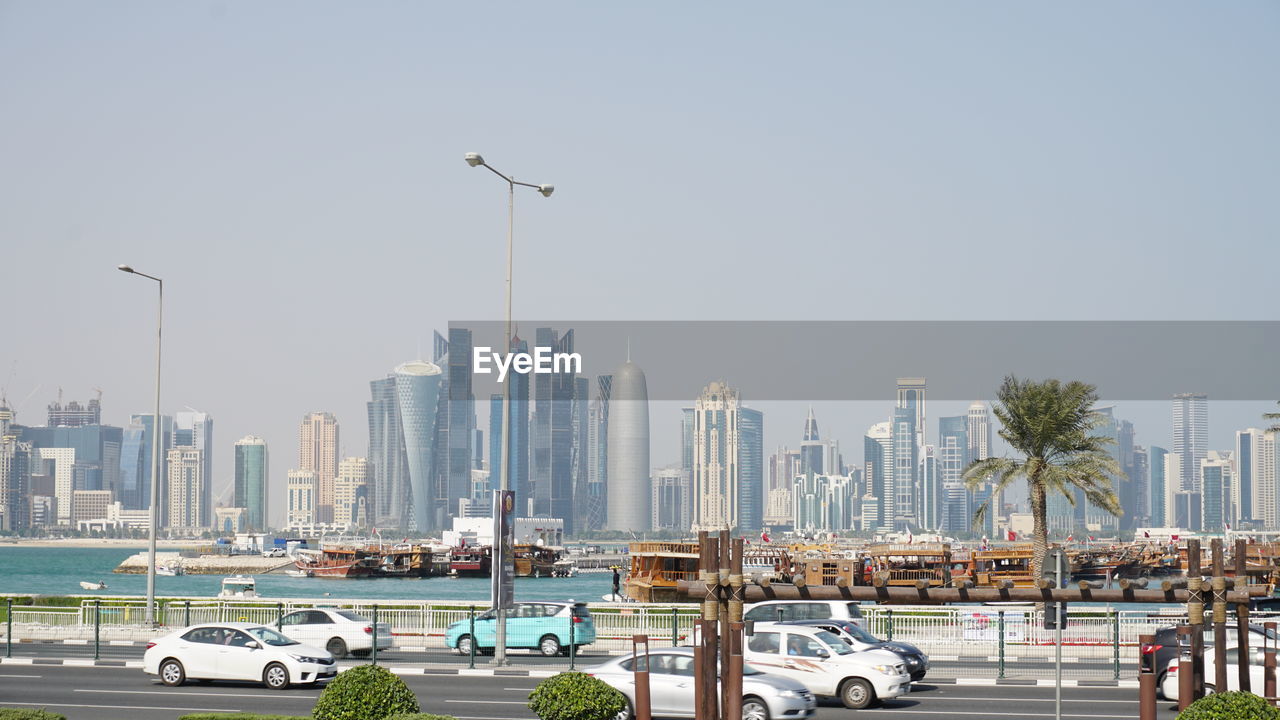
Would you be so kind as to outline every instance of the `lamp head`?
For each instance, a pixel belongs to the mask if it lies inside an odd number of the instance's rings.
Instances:
[[[122,264],[118,266],[118,270],[129,273],[135,273],[134,269],[128,265]]]
[[[543,184],[538,187],[538,191],[545,197],[550,197],[554,191],[554,186],[549,184]]]
[[[465,154],[465,160],[469,166],[474,167],[485,164],[482,156],[477,153],[471,152]]]

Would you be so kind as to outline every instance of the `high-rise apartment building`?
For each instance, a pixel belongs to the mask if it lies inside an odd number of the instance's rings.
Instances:
[[[13,413],[6,407],[0,406],[0,530],[11,532],[21,531],[30,527],[30,516],[31,468],[34,461],[30,443],[24,442],[9,430]]]
[[[1148,450],[1149,481],[1148,481],[1151,516],[1150,522],[1152,527],[1163,527],[1168,526],[1172,517],[1166,514],[1170,503],[1167,497],[1168,487],[1170,483],[1166,475],[1166,460],[1168,453],[1167,449],[1157,446],[1151,446]]]
[[[1171,452],[1182,457],[1180,483],[1181,491],[1200,492],[1200,470],[1201,462],[1206,457],[1208,441],[1208,413],[1207,396],[1203,394],[1185,393],[1173,397],[1173,437]]]
[[[293,527],[312,524],[316,522],[317,474],[314,470],[289,470],[287,481],[287,525]]]
[[[167,513],[164,524],[169,530],[189,533],[202,531],[212,526],[212,512],[208,499],[210,495],[207,487],[209,480],[204,474],[204,451],[191,446],[181,446],[170,449],[167,459],[168,483],[166,495]]]
[[[1269,466],[1273,466],[1273,457],[1268,459],[1266,432],[1257,428],[1249,428],[1235,432],[1235,443],[1236,481],[1232,486],[1231,503],[1235,511],[1233,526],[1238,528],[1251,521],[1265,522],[1267,515],[1266,505],[1274,505],[1275,492],[1273,474]]]
[[[1253,503],[1252,517],[1256,524],[1267,529],[1274,529],[1280,526],[1280,509],[1277,497],[1277,484],[1280,480],[1278,472],[1278,451],[1275,432],[1264,432],[1255,439],[1252,455],[1251,472],[1253,479]]]
[[[652,520],[649,504],[651,500],[650,465],[649,408],[646,377],[637,365],[628,360],[613,374],[608,409],[607,444],[607,526],[612,530],[647,531]]]
[[[363,457],[348,457],[340,461],[337,477],[335,481],[334,524],[353,528],[369,526],[368,519],[367,493],[369,470],[369,462]]]
[[[794,514],[792,526],[795,530],[810,533],[824,533],[845,531],[853,528],[853,517],[852,513],[853,497],[852,478],[844,475],[815,475],[809,471],[796,477],[793,483],[793,502]]]
[[[689,476],[678,468],[664,468],[654,472],[652,477],[651,518],[651,526],[653,530],[664,530],[680,532],[687,532],[691,525],[691,513],[693,505],[693,493]]]
[[[1231,452],[1208,451],[1200,466],[1200,484],[1202,508],[1202,525],[1199,529],[1209,533],[1222,533],[1226,525],[1231,524],[1231,515],[1230,500],[1234,483],[1234,464]]]
[[[339,425],[335,417],[327,412],[312,412],[304,416],[299,429],[299,453],[298,470],[315,472],[315,508],[313,522],[329,523],[333,521],[333,502],[334,482],[336,478],[338,457]]]
[[[267,529],[269,521],[268,511],[269,469],[267,443],[260,437],[249,435],[237,441],[234,445],[234,506],[246,509],[245,526],[255,532],[263,532]]]
[[[920,527],[917,512],[918,494],[922,484],[919,477],[921,445],[919,441],[921,436],[916,424],[919,415],[918,408],[909,406],[896,408],[892,419],[893,465],[894,516],[886,516],[886,523],[891,523],[896,528]]]
[[[895,509],[894,472],[895,467],[893,433],[893,426],[891,422],[883,422],[870,426],[864,438],[864,482],[867,490],[863,500],[862,518],[864,523],[863,530],[880,529],[892,530]],[[864,525],[870,518],[870,512],[874,512],[874,525]],[[875,498],[876,502],[868,507],[865,496]]]
[[[201,501],[201,507],[206,508],[210,514],[205,519],[204,527],[212,527],[212,484],[214,476],[212,468],[213,448],[213,421],[207,413],[191,410],[175,413],[173,423],[173,436],[171,447],[192,447],[201,451],[203,466],[202,473],[205,496]]]
[[[695,403],[693,415],[693,480],[695,500],[695,529],[703,530],[734,529],[744,534],[758,532],[762,526],[763,512],[763,414],[742,406],[738,392],[722,382],[712,382],[703,391]]]

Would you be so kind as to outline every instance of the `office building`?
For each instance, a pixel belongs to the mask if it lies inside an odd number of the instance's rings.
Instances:
[[[212,513],[212,483],[214,476],[212,467],[213,449],[213,421],[207,413],[191,410],[175,413],[173,424],[173,439],[171,443],[172,448],[191,447],[199,450],[204,464],[201,475],[204,479],[203,488],[205,495],[200,502],[201,507],[207,509],[207,513]],[[213,516],[205,514],[203,527],[211,526]]]
[[[1182,458],[1180,484],[1182,491],[1200,492],[1200,463],[1206,457],[1208,440],[1208,415],[1207,396],[1203,394],[1186,393],[1175,395],[1173,401],[1173,438],[1171,451]]]
[[[610,529],[636,532],[648,530],[652,521],[649,504],[651,499],[650,476],[650,446],[647,383],[643,371],[629,360],[613,373],[608,410],[607,443],[607,524]]]
[[[212,509],[207,502],[210,495],[207,486],[210,480],[204,476],[204,452],[192,446],[173,447],[168,453],[166,465],[168,476],[168,482],[166,495],[167,512],[162,525],[173,531],[185,533],[198,533],[212,526]]]
[[[895,505],[894,476],[895,461],[894,456],[893,427],[891,422],[882,422],[871,426],[864,437],[864,471],[863,475],[867,494],[877,499],[872,507],[875,513],[875,526],[862,528],[865,530],[876,529],[892,530]],[[867,511],[863,511],[863,518],[867,518]],[[867,507],[864,498],[863,507]]]
[[[970,507],[970,495],[964,484],[963,475],[969,463],[969,453],[972,446],[968,436],[968,430],[973,424],[970,416],[940,417],[937,455],[938,459],[939,498],[938,502],[941,508],[940,529],[949,534],[969,532],[974,508]],[[998,508],[992,508],[990,512],[998,512]]]
[[[436,486],[429,511],[431,518],[417,518],[418,527],[440,530],[450,527],[450,518],[456,515],[459,501],[470,498],[475,424],[475,406],[473,390],[472,363],[473,338],[470,329],[451,327],[448,331],[447,340],[437,332],[435,361],[444,371],[443,385],[440,389],[441,398],[437,406],[436,431]]]
[[[339,435],[339,425],[335,417],[327,412],[312,412],[304,416],[299,429],[299,452],[298,469],[315,473],[315,506],[313,523],[332,523],[332,514],[334,483],[336,478]]]
[[[689,476],[677,467],[658,469],[652,474],[651,500],[649,504],[651,511],[651,528],[656,531],[688,532],[691,526],[691,514],[693,506],[693,491]]]
[[[286,525],[291,526],[303,526],[315,523],[316,500],[317,494],[317,473],[313,470],[289,470],[287,481],[287,510]]]
[[[1157,446],[1151,446],[1148,450],[1147,462],[1149,471],[1148,477],[1149,501],[1151,511],[1150,526],[1155,527],[1167,527],[1172,516],[1166,514],[1170,503],[1166,497],[1167,490],[1166,467],[1167,449]]]
[[[46,426],[51,427],[77,427],[101,424],[101,415],[100,398],[90,399],[86,405],[82,405],[76,401],[70,401],[65,407],[61,403],[61,391],[59,391],[59,400],[50,404],[47,409],[47,419]]]
[[[434,363],[411,361],[398,366],[395,371],[395,382],[408,476],[408,491],[412,515],[408,527],[421,533],[436,533],[442,529],[436,522],[440,515],[437,510],[447,498],[436,498],[431,480],[435,466],[436,426],[443,374],[442,368]],[[470,460],[466,469],[466,482],[459,491],[459,497],[470,497]]]
[[[150,507],[151,487],[151,471],[153,458],[154,418],[153,414],[133,414],[130,419],[130,425],[124,430],[120,458],[120,498],[128,510],[145,510]],[[168,477],[165,465],[173,437],[173,416],[161,415],[159,436],[160,440],[159,454],[155,458],[158,462],[158,475],[162,480]],[[158,487],[160,491],[159,505],[162,516],[168,503],[163,495],[167,483],[162,481]]]
[[[352,528],[368,527],[367,491],[369,472],[369,462],[363,457],[347,457],[340,462],[337,477],[335,481],[334,525]]]
[[[1236,483],[1232,486],[1231,503],[1233,508],[1234,528],[1256,521],[1260,524],[1264,524],[1275,501],[1274,474],[1274,454],[1269,452],[1271,444],[1266,437],[1267,433],[1256,427],[1235,432]]]
[[[570,535],[575,534],[573,503],[573,495],[575,475],[573,461],[575,413],[574,395],[577,388],[576,375],[571,369],[561,368],[561,372],[533,374],[532,457],[531,477],[534,513],[536,517],[558,518],[565,520],[565,532]],[[574,353],[574,330],[568,330],[562,335],[551,328],[538,328],[535,332],[535,348],[550,348],[553,353]]]
[[[73,506],[72,527],[79,528],[83,523],[95,520],[105,520],[108,516],[109,507],[113,501],[113,494],[106,490],[75,490],[73,494]]]
[[[1200,482],[1202,510],[1201,514],[1202,524],[1199,529],[1208,533],[1222,533],[1227,525],[1231,524],[1230,507],[1230,500],[1234,483],[1234,464],[1231,452],[1207,451],[1206,456],[1200,463]]]
[[[30,494],[31,490],[31,471],[34,460],[31,445],[18,439],[16,435],[10,433],[9,421],[13,417],[8,408],[0,406],[0,531],[19,532],[28,529],[31,524]]]
[[[588,409],[587,442],[587,487],[585,503],[588,530],[602,530],[607,523],[608,507],[608,437],[609,405],[612,392],[613,375],[598,375],[596,386],[596,394]]]
[[[268,449],[265,440],[260,437],[249,435],[237,441],[234,445],[234,479],[233,502],[235,507],[245,508],[244,525],[251,531],[262,532],[267,530],[269,521],[269,508],[268,504],[269,476]]]
[[[367,404],[369,436],[368,456],[371,477],[367,489],[372,524],[380,528],[402,531],[407,530],[410,511],[410,480],[400,413],[395,374],[370,382],[371,399]]]

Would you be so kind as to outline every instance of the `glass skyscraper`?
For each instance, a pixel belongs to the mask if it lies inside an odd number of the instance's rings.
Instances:
[[[437,412],[442,374],[441,368],[433,363],[415,361],[401,364],[395,371],[395,381],[409,480],[409,491],[413,516],[410,528],[423,532],[435,532],[441,530],[432,511],[436,504],[430,480],[434,466],[433,455],[435,445]],[[451,494],[447,499],[456,512],[457,499],[470,498],[470,458],[468,452],[466,482],[457,498]]]
[[[409,492],[409,475],[396,386],[396,375],[370,381],[371,399],[367,404],[369,435],[368,458],[372,475],[366,487],[369,518],[373,527],[402,530],[407,530],[410,501]]]
[[[246,527],[252,531],[263,532],[268,528],[268,454],[266,442],[260,437],[249,435],[237,441],[234,446],[234,505],[246,509]]]

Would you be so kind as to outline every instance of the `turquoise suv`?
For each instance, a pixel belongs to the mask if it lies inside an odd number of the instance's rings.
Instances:
[[[510,649],[536,649],[544,656],[568,654],[571,645],[580,647],[594,642],[596,636],[593,620],[585,603],[559,602],[517,602],[508,613],[506,647]],[[475,617],[474,641],[477,653],[488,655],[493,653],[496,642],[496,615],[493,609]],[[451,623],[446,630],[445,639],[448,647],[456,649],[460,654],[470,655],[472,642],[470,618]]]

